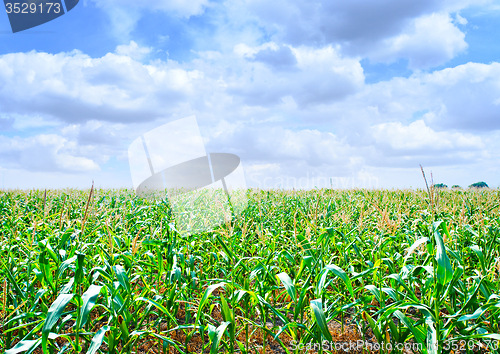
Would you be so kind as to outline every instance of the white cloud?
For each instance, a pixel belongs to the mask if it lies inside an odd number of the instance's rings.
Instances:
[[[281,172],[291,176],[306,170],[313,171],[328,170],[343,174],[357,169],[362,161],[354,159],[357,155],[356,149],[346,144],[333,133],[309,129],[289,129],[281,127],[277,124],[265,122],[252,124],[221,122],[218,126],[208,130],[210,139],[207,145],[207,151],[224,151],[237,154],[248,166],[262,166],[260,167],[252,167],[251,171],[262,173],[261,169],[279,168]]]
[[[423,120],[418,120],[405,127],[401,122],[394,122],[378,124],[372,127],[374,137],[377,144],[388,147],[402,154],[413,151],[436,151],[465,150],[469,151],[483,149],[484,145],[479,137],[468,134],[466,135],[456,132],[437,132],[428,127]]]
[[[427,116],[427,123],[440,129],[448,129],[452,128],[473,131],[486,131],[500,129],[500,115],[496,101],[500,96],[500,63],[483,64],[477,63],[469,63],[452,68],[449,68],[420,76],[420,85],[426,88],[426,98],[433,114]]]
[[[264,0],[246,0],[245,4],[248,9],[262,25],[279,30],[278,36],[282,38],[288,43],[295,45],[309,45],[313,42],[330,44],[355,43],[373,43],[400,34],[408,23],[419,17],[441,12],[456,12],[471,5],[478,5],[490,2],[490,0],[479,1],[471,0],[424,0],[420,1],[404,0],[383,0],[375,2],[368,0],[335,1],[319,0],[313,4],[298,0],[281,0],[275,1],[271,4]]]
[[[19,137],[9,138],[0,135],[0,160],[6,165],[12,168],[19,168],[30,171],[49,171],[54,172],[58,171],[71,172],[86,172],[99,170],[99,166],[91,159],[81,156],[74,155],[77,149],[76,144],[56,134],[42,134],[23,139]]]
[[[279,47],[276,43],[272,42],[268,42],[263,44],[259,46],[252,47],[244,43],[242,43],[235,45],[233,50],[236,55],[240,57],[246,58],[250,58],[254,57],[257,53],[263,50],[270,49],[275,51],[279,49]]]
[[[95,59],[80,52],[52,54],[35,52],[0,55],[0,109],[4,115],[0,125],[37,135],[27,138],[1,138],[1,158],[12,166],[28,170],[83,171],[94,173],[114,156],[126,165],[126,145],[141,133],[171,120],[197,114],[208,150],[234,152],[244,159],[254,173],[301,177],[305,173],[334,176],[375,176],[374,168],[412,168],[420,164],[451,166],[494,161],[493,138],[486,139],[490,131],[499,130],[500,64],[468,64],[429,73],[416,70],[443,64],[467,48],[464,35],[453,23],[465,23],[457,12],[473,2],[444,0],[318,1],[313,4],[294,0],[271,3],[259,0],[233,0],[223,4],[246,4],[249,14],[237,6],[233,10],[241,11],[237,20],[224,19],[214,31],[219,43],[191,49],[198,56],[191,61],[151,60],[156,50],[127,39],[111,53]],[[148,9],[186,17],[203,13],[209,1],[179,2],[112,2],[109,6],[118,9],[115,15],[119,23],[121,14],[130,21],[122,21],[125,32]],[[373,61],[391,62],[405,57],[416,71],[410,78],[397,78],[372,85],[366,84],[360,61],[364,56]],[[241,32],[233,30],[241,19]],[[52,133],[39,135],[44,128]]]
[[[326,115],[319,121],[323,122],[333,119],[341,122],[345,127],[342,132],[348,138],[361,133],[369,136],[366,123],[377,124],[388,122],[408,122],[417,118],[413,114],[420,114],[427,126],[437,131],[457,131],[481,134],[494,130],[500,130],[500,115],[497,103],[500,96],[500,63],[483,64],[477,63],[468,63],[463,65],[427,73],[417,73],[408,78],[396,78],[371,85],[365,85],[361,91],[329,106],[330,119]]]
[[[456,15],[456,22],[461,25],[465,25],[468,24],[468,20],[467,19],[463,17],[457,12]]]
[[[276,28],[285,42],[295,45],[305,45],[325,43],[331,44],[360,41],[365,42],[372,42],[398,33],[405,24],[407,20],[435,10],[439,1],[424,0],[418,2],[406,0],[386,0],[374,2],[365,0],[343,1],[318,1],[313,4],[298,0],[287,1],[283,0],[270,3],[264,0],[247,0],[246,4],[250,11],[255,14],[259,21],[270,28]]]
[[[146,47],[139,47],[139,46],[136,42],[132,40],[128,45],[121,45],[117,46],[116,51],[117,54],[120,55],[127,56],[135,60],[139,60],[139,61],[152,51],[152,48]]]
[[[243,0],[248,14],[247,23],[256,22],[264,29],[263,37],[270,38],[279,45],[283,44],[295,46],[322,47],[328,45],[339,46],[344,56],[367,57],[375,61],[394,62],[401,58],[409,59],[411,69],[425,69],[441,65],[467,49],[465,34],[453,24],[455,23],[463,25],[468,21],[457,13],[472,6],[479,7],[492,2],[492,0],[386,0],[376,1],[364,0],[336,1],[318,0],[313,3],[300,0],[278,0],[271,3],[265,0]],[[241,12],[241,5],[229,9]],[[241,0],[234,0],[229,3],[241,4]],[[238,22],[242,21],[238,15]]]
[[[195,90],[196,84],[202,76],[198,70],[184,70],[174,62],[162,62],[157,65],[145,65],[129,57],[131,46],[118,48],[118,52],[122,53],[127,49],[129,54],[123,55],[109,53],[101,58],[92,58],[77,51],[70,53],[51,54],[34,52],[6,54],[0,57],[0,105],[3,111],[21,114],[34,114],[55,117],[63,121],[75,123],[94,119],[121,122],[152,120],[159,116],[169,114],[183,100]]]
[[[453,25],[451,17],[445,13],[433,13],[433,14],[417,18],[409,25],[407,30],[400,34],[391,38],[386,39],[374,50],[367,55],[372,61],[393,62],[401,58],[408,58],[410,69],[425,69],[438,66],[445,63],[453,58],[459,53],[464,51],[468,46],[465,40],[465,34]]]
[[[23,112],[19,117],[43,117],[24,126],[43,126],[44,120],[54,125],[54,116],[61,125],[65,149],[73,145],[71,154],[58,150],[50,154],[76,157],[53,157],[49,165],[57,169],[76,170],[79,163],[85,169],[84,158],[97,164],[105,163],[111,156],[125,156],[120,141],[132,141],[140,131],[146,131],[169,120],[196,114],[203,126],[224,121],[206,134],[209,150],[233,152],[254,164],[275,163],[289,169],[287,173],[299,173],[302,168],[324,168],[354,173],[365,164],[413,166],[423,161],[446,164],[465,163],[489,151],[479,135],[474,136],[458,131],[473,126],[478,130],[499,129],[497,103],[500,96],[500,64],[468,64],[427,74],[418,73],[407,79],[399,78],[372,85],[364,85],[363,70],[357,60],[340,56],[339,49],[331,46],[320,48],[288,46],[296,62],[293,70],[286,72],[272,69],[276,62],[255,60],[263,50],[278,51],[281,47],[272,42],[256,47],[239,45],[231,55],[223,55],[214,61],[215,52],[200,56],[191,63],[180,64],[173,61],[157,61],[145,64],[136,61],[119,49],[100,58],[92,58],[78,52],[53,55],[33,52],[0,56],[0,103],[3,111]],[[12,154],[31,149],[27,143],[16,150],[6,149]],[[423,112],[417,122],[408,123],[415,112]],[[25,157],[23,161],[34,169],[41,168]],[[321,123],[321,130],[302,126]],[[469,112],[481,112],[480,117]]]
[[[245,103],[252,105],[261,105],[265,106],[280,103],[282,98],[289,96],[302,108],[310,105],[327,103],[341,99],[359,90],[363,86],[364,80],[363,69],[357,60],[343,57],[338,53],[338,49],[331,46],[318,49],[307,47],[296,47],[288,47],[296,64],[287,61],[288,71],[275,71],[275,66],[284,63],[281,59],[271,60],[268,53],[266,62],[252,61],[253,64],[243,66],[243,72],[238,72],[238,76],[230,77],[226,80],[229,86],[228,92],[243,97]],[[253,48],[246,45],[240,45],[235,48],[236,53],[246,58],[255,58],[264,50],[277,51],[278,47],[273,43],[268,43],[257,48]]]

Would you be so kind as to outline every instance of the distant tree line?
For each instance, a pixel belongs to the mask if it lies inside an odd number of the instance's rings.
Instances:
[[[477,182],[470,185],[469,184],[469,188],[489,188],[489,187],[486,182],[480,181],[482,182]],[[438,184],[434,184],[434,188],[448,188],[448,186],[446,184],[442,183],[436,183]],[[458,189],[462,187],[458,185],[454,185],[453,184],[452,189]]]

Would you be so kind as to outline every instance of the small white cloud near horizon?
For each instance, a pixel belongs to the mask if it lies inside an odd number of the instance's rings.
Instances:
[[[65,173],[100,171],[99,165],[91,159],[81,156],[76,155],[78,148],[76,144],[56,134],[41,134],[36,136],[23,139],[19,137],[9,138],[0,135],[0,157],[9,168],[20,169],[31,171],[40,171],[67,172]]]
[[[424,120],[418,120],[406,126],[399,122],[382,123],[372,127],[375,140],[378,144],[384,145],[389,147],[395,151],[406,152],[413,150],[417,150],[426,149],[427,151],[452,150],[479,150],[485,147],[480,137],[456,132],[438,132],[433,130],[425,124]]]
[[[148,47],[139,47],[139,45],[134,41],[132,39],[128,45],[118,45],[115,50],[118,55],[122,55],[127,56],[135,60],[140,61],[152,51],[152,48]]]

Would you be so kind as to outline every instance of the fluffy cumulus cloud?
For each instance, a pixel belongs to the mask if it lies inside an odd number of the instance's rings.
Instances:
[[[235,49],[231,64],[250,73],[241,84],[241,76],[234,74],[220,75],[227,69],[212,66],[213,55],[202,53],[196,63],[200,70],[191,69],[173,61],[159,61],[144,64],[135,59],[149,53],[149,49],[140,47],[133,41],[100,58],[92,58],[80,52],[62,53],[56,55],[35,52],[10,54],[0,57],[0,76],[2,80],[0,106],[3,112],[16,117],[3,119],[4,128],[15,127],[19,130],[48,128],[60,130],[60,134],[38,134],[26,139],[4,137],[0,158],[9,165],[35,171],[54,171],[82,172],[94,170],[98,164],[106,163],[110,156],[124,154],[117,147],[122,142],[135,138],[135,126],[154,121],[160,117],[179,116],[193,111],[201,116],[224,113],[234,117],[242,103],[230,103],[234,97],[261,108],[250,109],[247,116],[250,121],[260,112],[266,114],[267,106],[282,106],[285,101],[292,110],[299,104],[304,105],[335,101],[363,85],[363,74],[359,63],[354,60],[344,60],[330,47],[320,50],[305,48],[288,48],[288,55],[294,58],[294,76],[288,77],[288,72],[273,69],[274,62],[266,62],[259,54],[262,50],[279,51],[273,44],[259,48]],[[267,144],[269,140],[261,135],[258,129],[240,131],[240,137],[233,146],[243,151],[248,150],[241,142],[255,143],[253,150],[243,156],[252,159],[292,160],[296,162],[304,158],[310,165],[332,164],[335,153],[331,147],[338,143],[331,134],[314,131],[295,132],[278,128],[272,130],[272,136],[283,136],[271,146]],[[251,90],[264,91],[264,95],[275,97],[273,101],[262,100]],[[275,86],[265,84],[268,80],[281,82]],[[218,95],[222,103],[217,105],[213,95]],[[315,84],[317,80],[324,80],[323,86]]]
[[[99,170],[99,165],[92,160],[83,156],[78,156],[78,146],[73,142],[69,141],[63,137],[55,134],[41,134],[36,136],[24,139],[19,137],[9,138],[0,135],[0,157],[4,165],[13,168],[31,171],[60,172],[89,172]]]
[[[470,63],[427,74],[422,77],[422,84],[429,88],[428,93],[429,100],[434,108],[427,117],[429,123],[443,129],[457,129],[475,131],[488,131],[500,129],[500,63],[483,64],[479,63]]]
[[[223,151],[237,154],[242,159],[248,185],[253,187],[268,188],[300,188],[329,187],[333,183],[340,188],[352,187],[353,182],[357,187],[359,183],[370,182],[365,178],[348,179],[348,176],[357,175],[362,171],[363,159],[359,154],[357,147],[347,144],[334,134],[313,129],[291,130],[274,124],[270,126],[264,123],[251,124],[233,124],[223,120],[215,128],[209,129],[208,136],[210,140],[207,145],[208,151]],[[330,176],[334,179],[331,183]]]
[[[272,3],[262,0],[247,0],[246,3],[249,9],[255,14],[259,21],[270,28],[275,28],[285,41],[297,45],[312,43],[318,44],[343,42],[352,43],[364,44],[379,40],[385,37],[395,35],[403,28],[408,20],[436,9],[438,1],[428,0],[420,1],[402,0],[398,1],[386,0],[374,2],[365,0],[343,1],[317,1],[313,3],[296,0],[289,1],[281,0]]]
[[[307,47],[279,47],[273,43],[267,43],[257,48],[253,48],[243,44],[235,46],[234,52],[244,58],[251,61],[252,65],[245,65],[242,72],[229,79],[229,91],[237,95],[243,96],[245,102],[254,105],[266,105],[278,103],[284,97],[291,96],[299,106],[307,106],[313,104],[327,103],[341,99],[357,91],[363,86],[364,80],[363,69],[357,60],[342,57],[336,48],[329,46],[318,49]],[[289,69],[283,72],[283,68]]]
[[[375,61],[392,62],[400,58],[409,59],[411,69],[423,69],[440,65],[448,61],[466,49],[465,35],[454,23],[465,24],[467,19],[455,14],[456,21],[452,21],[450,14],[473,5],[477,6],[491,1],[429,0],[418,1],[404,0],[393,0],[373,1],[365,0],[343,1],[316,1],[312,3],[299,0],[279,0],[272,3],[262,0],[246,0],[246,6],[260,24],[279,41],[296,46],[305,45],[323,46],[328,45],[341,45],[344,53],[354,56],[365,56]]]
[[[323,31],[326,41],[331,42],[344,42],[351,43],[359,50],[364,47],[371,41],[376,41],[398,33],[403,29],[407,22],[416,17],[423,14],[436,6],[435,1],[431,1],[427,0],[416,2],[408,0],[398,1],[393,1],[387,0],[379,2],[374,2],[363,0],[356,0],[348,2],[332,2],[324,1],[318,10],[321,14],[321,23],[325,25]]]
[[[265,122],[254,124],[246,124],[242,122],[238,124],[232,124],[226,121],[222,121],[212,129],[207,129],[208,147],[210,151],[224,150],[230,148],[228,152],[236,153],[242,158],[253,163],[276,163],[291,164],[304,163],[311,167],[326,166],[337,167],[349,165],[352,153],[351,148],[332,133],[309,129],[295,130],[284,128],[276,124],[270,125]]]
[[[92,58],[80,52],[62,53],[55,55],[35,52],[6,54],[0,57],[0,105],[4,113],[43,114],[70,123],[95,120],[122,122],[145,121],[151,120],[163,114],[171,114],[171,108],[192,93],[201,75],[197,70],[184,70],[172,62],[162,63],[156,66],[144,65],[130,57],[144,52],[130,46],[117,48],[120,54],[109,53],[102,58]]]
[[[469,64],[430,73],[417,73],[408,78],[398,78],[372,85],[364,84],[363,70],[357,60],[342,57],[332,45],[320,48],[284,46],[269,42],[260,46],[237,45],[224,61],[228,67],[217,66],[214,62],[223,54],[216,52],[202,53],[191,63],[154,61],[146,64],[132,58],[138,53],[148,53],[132,43],[100,58],[92,58],[78,52],[53,55],[35,52],[11,54],[0,57],[1,110],[18,118],[4,118],[6,127],[15,127],[17,120],[25,122],[24,128],[30,128],[28,117],[41,117],[48,127],[59,127],[60,134],[40,134],[24,139],[3,137],[0,159],[18,168],[22,166],[29,170],[65,170],[72,173],[96,170],[113,156],[117,156],[125,163],[126,144],[137,136],[138,131],[143,131],[162,123],[164,117],[182,117],[193,113],[198,116],[210,151],[225,151],[237,153],[250,167],[268,166],[264,170],[277,176],[294,176],[310,170],[335,176],[360,173],[364,166],[388,166],[411,167],[420,163],[450,165],[489,158],[482,137],[463,131],[474,125],[477,131],[498,128],[497,110],[500,94],[500,64]],[[43,127],[37,119],[31,119],[31,127]],[[321,129],[304,127],[308,122],[320,125]],[[294,128],[293,119],[301,123]],[[463,108],[467,96],[468,109]],[[411,122],[417,112],[419,119]],[[212,128],[209,122],[219,123]]]
[[[284,65],[294,70],[274,70],[282,64],[279,58],[283,49],[272,45],[256,49],[244,45],[236,46],[227,63],[227,67],[214,65],[207,59],[203,62],[189,63],[182,65],[174,61],[156,61],[146,65],[136,59],[149,53],[149,48],[141,48],[134,41],[100,58],[92,58],[78,51],[53,55],[35,52],[0,55],[0,105],[4,113],[47,115],[71,124],[93,120],[117,122],[139,122],[150,121],[162,116],[169,116],[186,103],[201,99],[199,109],[216,94],[233,94],[247,104],[264,106],[281,103],[282,98],[289,97],[302,106],[332,102],[359,90],[363,85],[364,79],[363,70],[358,61],[341,57],[335,48],[329,47],[320,49],[287,47],[287,61]]]
[[[118,25],[131,28],[147,9],[186,19],[202,15],[211,6],[219,23],[214,30],[214,42],[191,50],[189,60],[158,59],[156,48],[128,38],[104,55],[95,58],[77,50],[53,54],[33,51],[0,55],[0,164],[17,170],[44,172],[56,171],[84,175],[108,171],[114,163],[127,165],[127,145],[140,134],[166,122],[196,114],[208,152],[234,152],[241,157],[256,183],[271,175],[274,187],[285,177],[320,176],[355,176],[356,180],[389,175],[384,169],[412,169],[419,165],[446,166],[449,170],[465,164],[486,166],[498,159],[495,144],[500,126],[500,63],[472,63],[431,71],[468,49],[464,33],[467,20],[456,12],[478,3],[465,0],[387,0],[319,1],[280,0],[273,2],[258,0],[229,0],[223,3],[213,3],[206,0],[188,1],[92,1],[112,10]],[[412,74],[408,77],[398,77],[367,85],[361,61],[364,57],[373,62],[391,63],[405,57]],[[240,23],[242,33],[230,33]],[[130,21],[120,20],[121,13]]]
[[[296,66],[298,62],[296,57],[290,47],[286,46],[277,47],[276,45],[272,47],[267,46],[267,47],[254,53],[252,60],[266,64],[267,64],[272,68],[276,70],[293,70]]]
[[[404,125],[400,122],[382,123],[372,127],[372,134],[375,141],[375,146],[379,148],[373,151],[373,159],[367,163],[375,165],[387,165],[397,167],[409,167],[424,164],[428,166],[437,166],[473,163],[480,159],[488,157],[484,151],[485,145],[479,136],[454,132],[437,132],[427,126],[423,120],[418,120],[408,125]]]
[[[397,78],[371,85],[366,85],[363,90],[332,107],[332,112],[337,115],[343,115],[351,118],[358,124],[359,120],[376,122],[399,121],[406,122],[422,117],[426,125],[436,130],[455,130],[464,132],[481,133],[500,129],[499,101],[500,93],[500,63],[487,64],[473,63],[465,64],[428,73],[416,73],[408,78]],[[366,131],[366,129],[358,128],[355,132]]]
[[[452,19],[448,13],[434,13],[433,14],[416,18],[408,25],[408,29],[399,35],[383,40],[383,44],[369,53],[368,56],[371,60],[390,63],[395,61],[400,58],[408,58],[410,69],[425,69],[438,66],[452,59],[459,53],[467,49],[467,44],[464,39],[466,35],[452,23]]]
[[[447,132],[437,132],[428,127],[423,120],[418,120],[406,126],[399,122],[384,123],[373,126],[373,135],[377,143],[390,149],[397,154],[403,154],[416,151],[451,151],[464,150],[466,151],[483,149],[484,145],[479,137],[471,135],[465,135],[457,132],[453,133]]]
[[[119,55],[122,55],[127,56],[135,60],[140,60],[142,59],[149,54],[152,50],[151,48],[145,47],[141,47],[134,41],[132,39],[128,45],[118,45],[115,52]]]

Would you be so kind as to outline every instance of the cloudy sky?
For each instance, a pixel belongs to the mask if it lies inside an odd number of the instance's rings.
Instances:
[[[249,187],[322,187],[331,183],[336,187],[423,188],[420,163],[436,182],[465,186],[481,180],[494,187],[500,186],[500,44],[500,1],[486,0],[272,0],[82,0],[71,12],[39,27],[13,34],[6,14],[0,16],[0,185],[5,188],[31,188],[90,187],[92,180],[100,187],[132,187],[127,152],[130,143],[141,134],[168,122],[195,114],[208,152],[232,152],[241,157]]]

